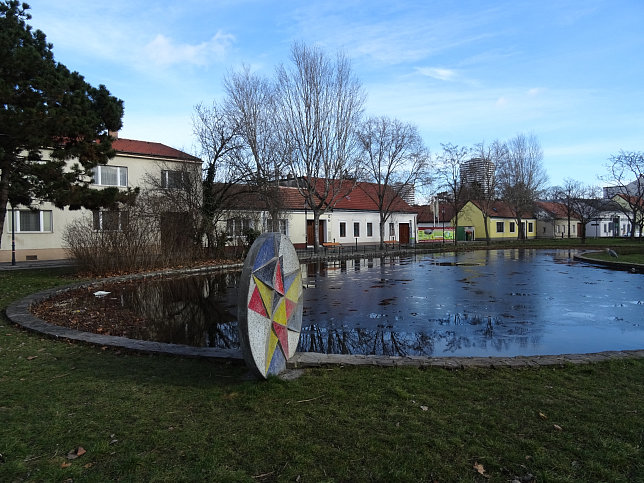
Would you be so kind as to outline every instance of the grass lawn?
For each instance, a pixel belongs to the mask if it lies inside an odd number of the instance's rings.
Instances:
[[[311,370],[290,383],[276,378],[263,382],[247,380],[243,365],[126,353],[47,339],[9,325],[3,314],[0,325],[0,481],[196,481],[509,481],[532,474],[538,482],[555,481],[644,481],[644,359],[555,368],[445,370],[404,368],[323,368]],[[61,271],[0,271],[0,308],[29,293],[70,281],[71,274]],[[84,453],[79,457],[69,460],[68,453]]]

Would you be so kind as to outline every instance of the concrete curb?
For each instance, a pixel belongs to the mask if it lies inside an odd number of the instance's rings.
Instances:
[[[636,273],[644,273],[644,265],[632,263],[615,261],[611,261],[599,260],[584,256],[587,253],[602,253],[602,251],[589,251],[583,253],[579,255],[575,255],[572,257],[576,260],[582,261],[596,266],[601,266],[613,268],[623,270],[629,270]]]

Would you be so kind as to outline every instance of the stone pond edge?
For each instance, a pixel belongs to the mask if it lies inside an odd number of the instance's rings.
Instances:
[[[31,307],[55,295],[74,289],[96,286],[103,284],[172,275],[181,275],[238,269],[242,268],[243,264],[234,264],[186,269],[179,269],[121,276],[71,284],[34,293],[10,304],[5,311],[7,318],[13,323],[24,328],[56,339],[77,341],[99,346],[121,349],[129,351],[185,357],[194,357],[223,360],[244,363],[241,352],[237,350],[216,349],[150,341],[139,340],[80,331],[47,323],[30,312]],[[644,349],[638,350],[608,351],[593,353],[500,357],[446,357],[355,355],[297,352],[287,363],[288,369],[296,369],[327,366],[435,367],[451,369],[562,366],[566,364],[586,364],[614,359],[637,358],[644,358]]]

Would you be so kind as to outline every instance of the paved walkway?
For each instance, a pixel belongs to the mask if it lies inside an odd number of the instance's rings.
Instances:
[[[0,262],[0,271],[18,270],[35,269],[44,269],[66,267],[72,267],[75,265],[75,261],[70,259],[60,259],[58,260],[25,261],[20,261],[13,265],[9,262]]]

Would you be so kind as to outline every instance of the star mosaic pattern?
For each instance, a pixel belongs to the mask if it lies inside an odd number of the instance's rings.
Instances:
[[[255,255],[254,260],[246,260],[252,264],[249,280],[246,313],[248,336],[248,343],[257,371],[264,377],[270,374],[278,374],[285,369],[287,360],[295,354],[299,340],[302,321],[302,281],[299,261],[290,240],[281,234],[272,233],[257,240],[262,244],[257,250],[251,249],[249,258]]]

